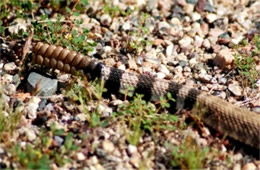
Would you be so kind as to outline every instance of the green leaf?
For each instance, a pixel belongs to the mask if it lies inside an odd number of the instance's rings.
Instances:
[[[79,16],[81,14],[78,12],[73,12],[74,17],[75,16]]]
[[[73,12],[72,11],[69,7],[66,7],[66,11],[69,13]]]
[[[87,6],[88,4],[88,0],[81,0],[82,5]]]

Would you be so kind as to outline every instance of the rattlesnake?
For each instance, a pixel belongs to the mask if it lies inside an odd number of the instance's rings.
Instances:
[[[33,62],[41,65],[43,64],[49,67],[56,68],[65,72],[74,72],[75,70],[82,69],[85,73],[90,74],[93,79],[98,77],[104,79],[105,87],[111,92],[115,93],[122,89],[128,88],[129,86],[134,87],[134,93],[143,93],[146,99],[156,100],[160,96],[165,95],[170,92],[176,101],[175,104],[177,108],[192,108],[196,102],[207,110],[201,115],[201,119],[209,126],[233,138],[258,149],[260,148],[260,138],[259,134],[260,126],[260,115],[243,108],[238,107],[219,98],[193,88],[167,80],[157,79],[145,74],[137,74],[125,71],[112,67],[107,66],[79,53],[53,45],[50,45],[39,42],[33,45],[33,56],[32,58]]]

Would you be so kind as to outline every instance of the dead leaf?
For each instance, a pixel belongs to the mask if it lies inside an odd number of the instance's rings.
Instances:
[[[25,58],[30,49],[31,44],[33,35],[33,33],[31,33],[29,37],[27,39],[23,48],[23,54],[20,62],[19,65],[20,67],[24,62]]]

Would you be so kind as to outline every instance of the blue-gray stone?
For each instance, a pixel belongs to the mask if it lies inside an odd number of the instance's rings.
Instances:
[[[186,2],[192,4],[196,4],[198,0],[186,0]]]
[[[54,136],[54,139],[58,146],[61,146],[63,144],[64,140],[62,137],[58,136]]]
[[[184,67],[188,65],[187,61],[181,60],[180,59],[179,65],[182,67]]]
[[[205,11],[211,12],[215,12],[215,10],[213,6],[208,2],[207,2],[204,8]]]
[[[57,90],[58,81],[56,79],[52,79],[39,74],[34,72],[31,72],[27,80],[27,88],[28,92],[34,92],[37,85],[36,94],[36,95],[41,96],[50,96],[54,94]]]

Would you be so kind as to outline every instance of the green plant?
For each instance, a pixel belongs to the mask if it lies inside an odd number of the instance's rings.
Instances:
[[[258,35],[254,36],[254,37],[252,42],[248,42],[246,43],[251,43],[253,47],[254,47],[252,52],[248,55],[249,54],[237,54],[235,57],[235,66],[238,71],[238,72],[241,77],[242,81],[241,81],[245,86],[248,85],[254,85],[259,77],[259,74],[256,69],[256,65],[255,61],[253,57],[255,56],[259,56],[260,52],[260,39]],[[245,40],[241,43],[245,44],[246,41]]]
[[[26,145],[25,149],[22,149],[20,145],[18,144],[16,145],[15,145],[13,153],[16,157],[14,158],[17,159],[21,166],[21,167],[29,169],[50,169],[50,167],[49,166],[52,161],[51,161],[49,156],[47,154],[43,154],[41,150],[40,149],[29,144]]]
[[[13,1],[6,0],[2,0],[0,3],[0,12],[1,10],[0,16],[0,20],[7,17],[11,13],[15,14],[17,18],[27,18],[29,15],[30,14],[35,11],[39,8],[39,4],[33,1],[29,0],[11,0]]]
[[[101,126],[106,126],[107,124],[107,120],[105,120],[101,121],[99,106],[102,98],[102,93],[106,91],[102,82],[101,83],[97,83],[97,81],[93,82],[92,84],[90,83],[85,79],[84,81],[84,85],[76,83],[72,83],[74,84],[66,91],[65,95],[71,99],[72,101],[77,107],[81,112],[86,113],[86,118],[88,122],[92,127]],[[90,104],[95,105],[95,109],[94,107],[93,110],[89,110],[88,105]],[[92,99],[94,98],[98,100],[96,102]]]
[[[34,28],[34,39],[43,41],[52,44],[60,45],[76,51],[82,52],[83,54],[87,54],[87,52],[92,51],[94,46],[96,46],[96,43],[88,39],[88,30],[84,28],[83,29],[79,28],[83,21],[81,20],[75,20],[75,22],[73,22],[69,20],[65,21],[64,18],[62,21],[62,16],[58,14],[57,20],[48,20],[47,15],[43,15],[42,17],[42,21],[37,21],[32,23],[32,24]],[[71,24],[74,26],[69,26],[69,24]]]
[[[104,13],[105,13],[109,15],[113,18],[121,15],[124,16],[128,16],[134,11],[132,10],[129,8],[128,8],[125,10],[121,10],[118,6],[114,6],[112,3],[106,2],[104,6],[103,5],[103,9]]]
[[[173,168],[190,169],[201,169],[204,167],[203,166],[209,158],[209,150],[207,147],[203,148],[198,145],[195,140],[191,136],[187,136],[185,139],[184,143],[183,143],[179,146],[173,146],[172,151],[172,155],[173,157],[171,163],[173,167]]]
[[[14,102],[10,102],[12,103],[8,106],[5,102],[4,104],[4,92],[3,88],[5,87],[1,84],[0,85],[0,123],[0,141],[2,141],[3,134],[8,134],[12,135],[13,131],[17,128],[20,122],[20,119],[23,113],[23,112],[21,109],[21,104],[19,104],[16,106],[14,106]]]
[[[236,67],[239,73],[240,76],[241,74],[241,77],[245,85],[254,85],[258,76],[258,74],[256,70],[256,65],[254,60],[252,56],[236,55],[235,57],[235,61]]]
[[[153,133],[158,132],[165,129],[172,131],[176,129],[175,124],[178,120],[178,119],[175,115],[171,115],[167,113],[165,109],[170,107],[168,102],[173,100],[170,94],[168,94],[168,99],[161,97],[158,103],[161,106],[157,109],[153,104],[142,99],[142,95],[137,94],[131,102],[120,105],[116,113],[113,114],[114,117],[119,117],[120,121],[124,124],[128,125],[125,130],[125,134],[127,139],[130,144],[134,145],[138,145],[140,139],[145,132]],[[130,97],[132,94],[132,88],[129,90],[125,90],[126,93],[130,92]],[[126,96],[129,96],[127,93]]]

